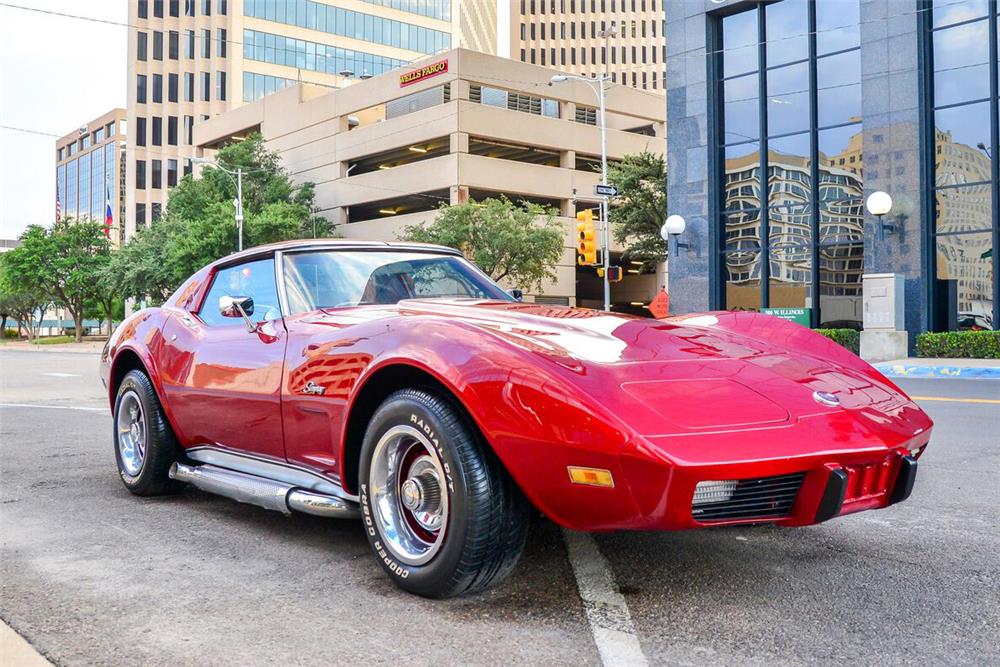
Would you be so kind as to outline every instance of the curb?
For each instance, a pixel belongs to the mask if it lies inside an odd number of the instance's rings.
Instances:
[[[875,364],[874,368],[884,375],[891,378],[927,378],[1000,379],[1000,366],[988,367],[942,366],[930,366],[899,364]]]

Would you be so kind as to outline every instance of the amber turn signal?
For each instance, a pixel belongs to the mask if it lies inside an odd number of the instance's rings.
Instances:
[[[567,470],[572,483],[586,485],[611,488],[615,487],[612,475],[609,470],[583,467],[568,466]]]

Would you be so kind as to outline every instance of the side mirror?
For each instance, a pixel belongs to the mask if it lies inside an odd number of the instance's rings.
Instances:
[[[242,317],[246,325],[249,332],[255,331],[256,327],[248,317],[254,313],[254,302],[252,297],[244,296],[230,297],[232,296],[222,296],[219,300],[219,306],[220,314],[224,317]]]
[[[509,293],[516,301],[521,302],[523,301],[523,291],[519,289],[510,289]]]

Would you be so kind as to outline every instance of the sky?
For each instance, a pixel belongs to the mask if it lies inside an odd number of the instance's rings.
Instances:
[[[127,28],[121,25],[111,25],[13,8],[8,5],[19,5],[42,10],[92,17],[124,24],[127,20],[128,4],[121,0],[0,0],[0,127],[0,158],[0,239],[16,238],[29,223],[51,224],[54,218],[55,202],[55,140],[115,107],[124,107],[126,102]],[[35,134],[6,128],[12,127],[44,133]]]

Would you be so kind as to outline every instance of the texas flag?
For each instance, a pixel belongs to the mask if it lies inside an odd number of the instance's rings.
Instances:
[[[105,233],[106,237],[110,238],[110,234],[113,223],[113,217],[109,190],[106,189],[106,198],[105,221]]]

